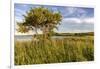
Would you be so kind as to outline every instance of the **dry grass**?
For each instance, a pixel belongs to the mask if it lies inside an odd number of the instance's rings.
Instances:
[[[42,40],[38,41],[39,42],[29,41],[15,41],[15,65],[22,65],[35,64],[39,64],[54,63],[70,62],[90,61],[93,61],[94,59],[94,40],[93,36],[89,37],[91,36],[84,37],[82,36],[80,37],[66,36],[67,38],[60,39],[44,40],[46,41]]]

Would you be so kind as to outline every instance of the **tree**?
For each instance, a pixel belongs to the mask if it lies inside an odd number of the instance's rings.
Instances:
[[[43,7],[39,7],[37,8],[31,8],[28,12],[27,10],[26,15],[22,15],[24,16],[24,18],[23,22],[21,22],[19,23],[18,21],[17,25],[19,26],[18,31],[24,33],[30,31],[28,30],[33,30],[37,33],[35,34],[38,35],[38,32],[36,32],[40,29],[43,33],[43,34],[46,39],[47,34],[49,34],[54,31],[52,30],[55,28],[57,28],[57,25],[60,24],[62,17],[60,13],[61,12],[54,12],[49,10],[49,9]]]

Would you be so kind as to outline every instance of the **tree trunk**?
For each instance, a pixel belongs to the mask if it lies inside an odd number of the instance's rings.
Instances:
[[[38,35],[37,28],[35,28],[36,37],[35,37],[36,39]]]

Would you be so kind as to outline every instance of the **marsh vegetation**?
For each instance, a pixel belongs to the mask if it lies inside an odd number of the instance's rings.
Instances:
[[[15,65],[22,65],[35,64],[39,64],[54,63],[72,62],[88,61],[93,61],[94,59],[94,37],[92,36],[87,35],[89,36],[76,36],[78,37],[72,36],[66,36],[66,38],[59,39],[59,38],[52,39],[48,40],[48,39],[45,40],[41,38],[38,42],[34,41],[17,41],[15,40]]]

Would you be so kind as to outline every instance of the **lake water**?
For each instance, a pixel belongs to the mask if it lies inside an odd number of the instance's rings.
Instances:
[[[13,39],[18,40],[31,40],[32,39],[32,35],[15,35],[15,38]]]
[[[18,40],[31,40],[32,39],[32,35],[15,35],[15,38],[13,39]],[[52,36],[52,38],[59,38],[60,39],[65,38],[67,37],[61,36]]]

